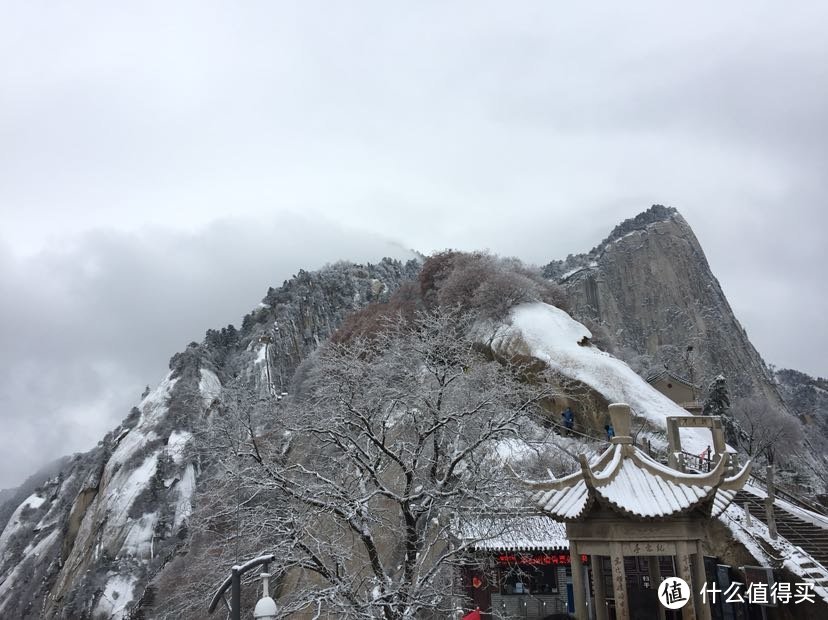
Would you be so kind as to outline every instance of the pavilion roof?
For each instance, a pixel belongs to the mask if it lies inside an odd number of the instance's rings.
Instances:
[[[725,510],[739,489],[743,486],[749,472],[749,464],[733,477],[726,477],[725,458],[721,459],[712,471],[700,474],[679,472],[658,462],[628,443],[616,443],[590,463],[581,455],[581,470],[564,478],[530,484],[536,491],[531,498],[544,512],[554,518],[566,521],[575,521],[583,519],[595,503],[635,519],[660,519],[688,512],[702,505],[709,508],[709,515],[716,516]]]
[[[665,369],[649,375],[646,379],[648,383],[652,384],[664,378],[684,385],[693,388],[700,389],[700,386],[693,383],[668,369]]]

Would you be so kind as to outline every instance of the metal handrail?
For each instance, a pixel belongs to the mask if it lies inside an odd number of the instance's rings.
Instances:
[[[233,620],[240,620],[241,588],[241,576],[247,571],[260,565],[264,565],[266,572],[269,563],[275,561],[275,555],[271,554],[267,554],[253,559],[241,565],[234,565],[231,570],[231,574],[222,584],[213,596],[208,608],[208,613],[212,613],[215,609],[227,589],[232,587],[231,596],[230,615]]]
[[[792,503],[796,504],[800,507],[817,513],[823,516],[827,516],[825,507],[820,506],[796,494],[792,491],[783,486],[781,486],[774,482],[774,494]],[[767,480],[760,473],[751,473],[751,477],[767,486]]]
[[[820,506],[806,499],[787,488],[774,482],[774,491],[775,495],[784,499],[789,502],[823,516],[827,516],[825,507]],[[682,454],[698,462],[700,465],[699,469],[702,469],[701,464],[706,464],[708,472],[715,465],[714,459],[710,457],[705,457],[701,455],[695,455],[689,452],[682,450]],[[751,470],[749,482],[753,481],[758,482],[757,486],[763,485],[767,488],[767,479],[755,470]]]

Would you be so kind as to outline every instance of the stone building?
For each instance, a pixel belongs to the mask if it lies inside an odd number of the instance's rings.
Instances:
[[[667,369],[652,375],[647,378],[647,382],[658,391],[666,396],[683,408],[694,414],[701,414],[703,407],[703,403],[699,400],[701,392],[700,386],[696,385]]]

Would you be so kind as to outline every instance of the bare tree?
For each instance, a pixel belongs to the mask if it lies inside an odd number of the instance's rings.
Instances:
[[[302,399],[284,404],[265,429],[241,423],[243,441],[232,448],[244,461],[227,475],[239,476],[244,506],[241,528],[252,527],[250,538],[267,533],[260,550],[276,553],[280,603],[284,617],[301,609],[321,617],[406,619],[428,614],[447,618],[453,606],[449,593],[458,566],[468,561],[468,551],[475,540],[457,534],[476,530],[470,524],[488,516],[519,511],[520,492],[504,471],[498,453],[523,434],[529,414],[539,414],[552,389],[535,375],[527,382],[520,368],[487,357],[468,335],[471,319],[457,311],[437,310],[389,325],[371,338],[324,346],[304,386]],[[494,535],[490,528],[484,528],[486,537]]]
[[[751,457],[764,455],[769,463],[773,463],[778,449],[784,446],[788,448],[799,444],[802,439],[800,427],[796,420],[777,410],[766,400],[758,398],[738,400],[732,408],[732,413],[740,429],[740,445]]]

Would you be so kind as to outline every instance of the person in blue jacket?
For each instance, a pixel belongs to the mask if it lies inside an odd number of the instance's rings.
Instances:
[[[605,424],[605,429],[607,437],[607,441],[611,441],[614,436],[615,436],[615,432],[613,427],[611,424],[607,424],[606,426]]]
[[[574,426],[574,414],[570,407],[566,407],[566,408],[562,413],[563,425],[567,431],[572,431]]]

